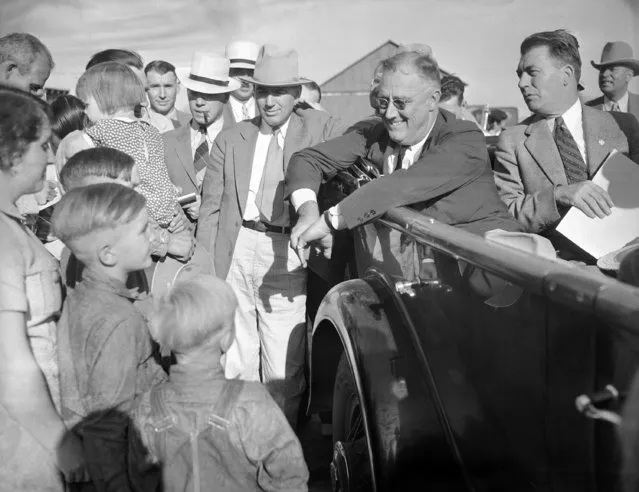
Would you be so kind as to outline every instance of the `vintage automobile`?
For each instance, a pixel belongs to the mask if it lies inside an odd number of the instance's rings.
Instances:
[[[593,420],[576,411],[576,397],[595,394],[608,385],[625,392],[639,362],[639,290],[594,270],[530,255],[435,221],[406,207],[389,211],[382,219],[352,231],[356,264],[350,268],[351,278],[333,287],[323,299],[315,317],[310,350],[310,412],[332,418],[334,448],[331,470],[334,491],[464,490],[473,491],[612,491],[618,486],[620,455],[615,425]]]

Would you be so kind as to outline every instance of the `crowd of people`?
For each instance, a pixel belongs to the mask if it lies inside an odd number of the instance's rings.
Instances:
[[[0,422],[0,490],[187,490],[306,490],[309,474],[295,429],[305,384],[308,262],[311,249],[330,256],[334,232],[367,224],[393,207],[406,205],[440,221],[482,236],[497,231],[535,235],[563,257],[591,264],[593,259],[564,241],[553,230],[571,206],[591,217],[605,217],[614,205],[607,191],[590,181],[613,148],[639,163],[639,96],[628,93],[628,82],[639,73],[639,64],[626,42],[607,43],[598,65],[603,96],[584,105],[579,96],[582,65],[577,38],[565,30],[532,34],[523,41],[518,68],[519,87],[532,116],[504,130],[505,113],[489,114],[491,135],[500,135],[493,160],[488,155],[485,136],[464,102],[464,82],[452,75],[442,79],[436,59],[427,45],[403,45],[371,74],[371,116],[349,128],[322,108],[320,87],[300,75],[296,50],[244,41],[227,44],[224,55],[197,51],[185,70],[159,59],[146,64],[134,50],[108,49],[93,55],[72,94],[47,103],[41,99],[55,61],[47,48],[32,34],[14,33],[0,37]],[[325,211],[318,204],[319,187],[363,158],[376,168],[378,177]],[[174,107],[179,90],[186,90],[190,115]],[[629,255],[627,271],[637,270],[636,256]]]

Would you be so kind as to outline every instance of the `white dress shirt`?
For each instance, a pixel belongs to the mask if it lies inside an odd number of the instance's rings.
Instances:
[[[206,138],[208,144],[209,154],[210,154],[214,140],[221,131],[224,123],[222,115],[207,127]],[[191,120],[190,129],[190,138],[192,155],[195,157],[195,152],[203,140],[202,134],[199,130],[199,125],[193,120]]]
[[[566,126],[570,132],[578,147],[585,164],[588,162],[583,129],[582,106],[578,98],[575,103],[562,115]],[[554,133],[555,118],[548,118],[548,123],[551,133]]]
[[[249,115],[252,120],[256,115],[256,110],[255,99],[252,97],[243,103],[232,96],[229,98],[234,117],[237,122],[244,120],[243,111],[243,105],[245,104],[247,108]]]
[[[628,111],[629,96],[627,91],[617,102],[620,110],[617,111],[627,113]],[[612,111],[612,108],[615,102],[604,95],[604,99],[603,110],[606,111]]]
[[[244,213],[242,218],[248,221],[259,220],[260,216],[260,212],[255,200],[259,190],[266,161],[268,150],[273,134],[265,134],[260,131],[257,138],[250,177],[248,195]],[[280,132],[278,136],[278,143],[283,150],[290,117],[280,128]]]

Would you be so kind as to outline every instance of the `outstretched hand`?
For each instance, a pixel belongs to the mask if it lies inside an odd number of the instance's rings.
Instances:
[[[299,235],[295,249],[301,262],[303,267],[307,267],[307,259],[309,255],[308,249],[312,245],[319,249],[327,259],[331,258],[333,242],[333,235],[331,230],[322,215]]]

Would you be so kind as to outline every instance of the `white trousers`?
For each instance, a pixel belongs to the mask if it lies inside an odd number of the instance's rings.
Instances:
[[[306,273],[290,243],[289,235],[259,232],[242,227],[237,239],[227,279],[238,299],[238,308],[235,318],[236,337],[226,356],[225,369],[226,377],[254,381],[263,381],[293,427],[296,423],[298,407],[305,387],[304,368],[306,352]]]

